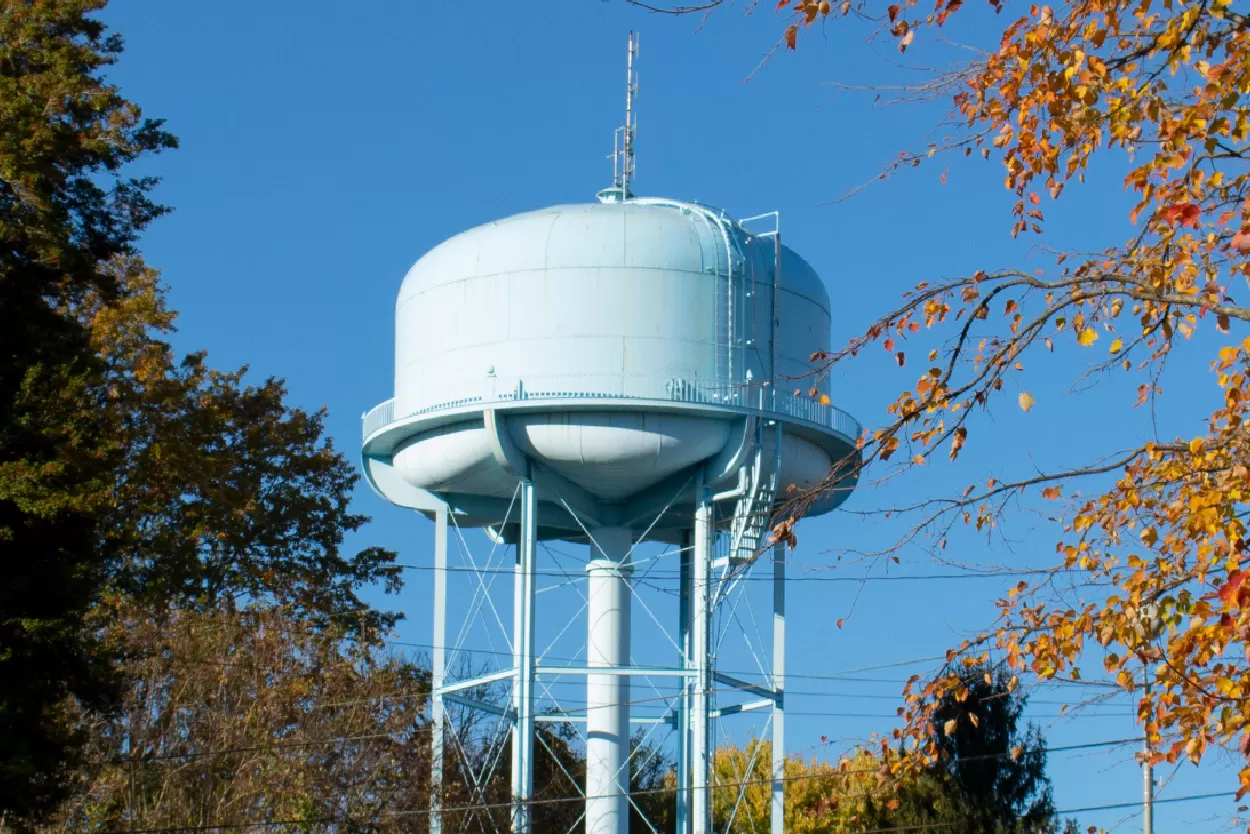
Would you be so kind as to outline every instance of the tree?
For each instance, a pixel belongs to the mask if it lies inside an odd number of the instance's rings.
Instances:
[[[957,670],[955,674],[964,681],[966,696],[945,695],[933,709],[934,728],[939,754],[935,769],[945,777],[942,782],[951,797],[959,823],[956,830],[973,834],[1007,834],[1011,832],[1049,832],[1056,828],[1055,810],[1046,767],[1047,758],[1045,740],[1035,725],[1021,726],[1021,716],[1028,699],[1012,682],[1012,675],[1004,670],[980,666]]]
[[[246,383],[246,369],[226,373],[210,368],[202,352],[178,360],[162,337],[173,330],[176,315],[166,307],[160,276],[137,259],[115,260],[108,271],[119,291],[113,301],[89,292],[70,310],[83,323],[104,368],[108,435],[119,451],[113,486],[102,509],[101,533],[111,554],[109,588],[126,599],[160,609],[170,604],[209,612],[242,604],[282,605],[314,625],[335,624],[358,636],[375,636],[398,620],[398,614],[374,610],[357,596],[361,587],[378,584],[391,593],[402,583],[394,552],[370,546],[349,557],[341,552],[345,533],[358,530],[370,519],[350,511],[351,495],[360,478],[355,466],[336,450],[324,433],[325,409],[312,413],[287,405],[282,382],[271,378],[255,386]]]
[[[717,748],[713,757],[713,784],[718,786],[712,794],[714,830],[725,832],[749,832],[766,828],[770,814],[771,792],[771,744],[768,740],[752,739],[743,746],[725,745]],[[797,834],[829,834],[843,830],[831,804],[843,793],[846,777],[839,774],[837,765],[811,758],[805,759],[798,755],[789,755],[786,762],[785,830]]]
[[[429,782],[428,670],[352,638],[352,632],[333,626],[314,628],[292,609],[255,607],[247,611],[173,611],[157,618],[142,607],[122,606],[106,628],[105,640],[124,644],[132,656],[123,666],[127,684],[120,711],[110,715],[81,712],[87,758],[72,780],[73,793],[41,830],[74,832],[207,826],[240,827],[290,821],[290,831],[366,830],[371,821],[384,818],[414,831],[427,814]],[[448,805],[468,800],[466,796],[451,795]]]
[[[1250,309],[1234,301],[1235,285],[1250,276],[1250,17],[1228,0],[1072,0],[1058,5],[1020,7],[986,51],[905,91],[904,96],[946,97],[956,129],[930,148],[902,154],[890,171],[948,153],[998,160],[1014,198],[1012,235],[1041,232],[1044,197],[1063,205],[1095,164],[1126,165],[1125,189],[1134,196],[1133,235],[1094,254],[1060,253],[1041,271],[986,268],[965,276],[921,283],[844,348],[816,358],[822,372],[879,344],[905,364],[907,339],[940,337],[915,378],[890,406],[885,422],[862,440],[864,465],[890,476],[969,447],[984,414],[999,405],[1030,411],[1036,398],[1013,381],[1026,362],[1072,362],[1070,374],[1086,379],[1118,372],[1134,376],[1138,394],[1125,407],[1162,405],[1160,374],[1168,362],[1214,377],[1208,419],[1195,436],[1132,438],[1081,465],[988,479],[971,474],[963,494],[936,495],[890,511],[914,519],[907,541],[941,550],[957,524],[983,531],[1005,524],[1016,506],[1052,507],[1057,555],[1051,574],[1033,585],[1022,583],[1000,603],[1000,622],[950,655],[974,665],[996,652],[1015,670],[1047,679],[1080,679],[1091,662],[1125,690],[1133,691],[1155,761],[1200,760],[1212,745],[1228,745],[1250,756],[1250,588],[1244,583],[1250,446],[1245,411],[1250,401]],[[799,1],[778,6],[794,17],[782,40],[793,49],[807,26],[826,21],[882,27],[901,50],[922,48],[916,36],[969,14],[961,0],[938,0],[937,4]],[[912,687],[907,731],[927,761],[940,754],[931,708],[949,695],[967,696],[963,677]],[[1240,770],[1238,797],[1250,790],[1250,762]],[[1003,0],[990,0],[995,13],[1013,8]]]
[[[844,754],[836,764],[789,755],[786,764],[786,830],[802,834],[839,834],[886,829],[936,828],[956,834],[1048,834],[1075,829],[1075,822],[1057,819],[1046,772],[1045,740],[1035,726],[1023,726],[1020,719],[1027,699],[1012,683],[1008,672],[981,667],[962,672],[969,694],[962,700],[948,694],[932,710],[939,753],[926,769],[902,769],[908,754],[896,747],[859,747]],[[742,748],[729,746],[718,749],[713,763],[717,783],[723,786],[714,793],[713,810],[718,830],[752,832],[769,818],[771,751],[769,741],[751,740]]]
[[[140,156],[174,146],[174,139],[102,79],[102,70],[115,61],[122,43],[88,15],[103,4],[98,0],[39,3],[0,1],[0,560],[6,575],[0,586],[0,809],[21,814],[51,807],[60,793],[62,768],[74,749],[73,733],[63,719],[71,697],[92,704],[106,704],[113,693],[107,669],[81,625],[103,578],[106,553],[95,526],[114,458],[101,417],[103,390],[97,385],[99,369],[80,323],[63,315],[63,306],[88,290],[109,297],[116,291],[104,265],[117,256],[131,253],[137,234],[164,210],[147,196],[155,180],[122,178],[120,169]]]

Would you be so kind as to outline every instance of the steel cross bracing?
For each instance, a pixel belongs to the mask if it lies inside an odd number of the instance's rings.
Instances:
[[[579,577],[536,541],[534,485],[522,481],[484,555],[473,553],[451,507],[435,514],[433,763],[430,831],[440,834],[446,829],[441,797],[446,785],[448,756],[475,803],[488,804],[486,791],[503,758],[504,742],[512,740],[512,809],[508,827],[515,832],[532,832],[531,806],[535,744],[547,746],[534,730],[536,722],[566,722],[578,728],[579,738],[586,744],[587,709],[564,709],[555,684],[570,677],[605,676],[642,681],[656,697],[639,700],[663,705],[662,716],[629,716],[632,723],[649,727],[602,782],[620,783],[640,750],[654,757],[671,738],[678,767],[677,821],[681,834],[709,834],[714,807],[734,819],[747,795],[740,786],[718,792],[712,770],[717,724],[725,718],[771,709],[765,728],[772,742],[774,784],[769,832],[782,834],[784,793],[784,548],[774,547],[772,645],[766,643],[742,578],[758,566],[755,559],[732,565],[716,557],[717,543],[731,549],[743,496],[719,500],[736,508],[734,515],[717,516],[717,499],[699,480],[695,492],[696,525],[676,554],[681,578],[676,635],[668,629],[666,612],[657,610],[636,592],[660,557],[633,562],[637,542],[631,542],[625,560],[640,571],[622,580],[629,596],[677,655],[672,666],[635,666],[630,661],[610,667],[598,665],[543,661],[591,603]],[[533,642],[538,590],[534,583],[540,547],[565,579],[543,590],[572,586],[583,602],[540,651]],[[449,540],[473,591],[454,641],[447,643],[447,588]],[[756,661],[760,683],[716,672],[717,658],[727,650],[727,641],[745,648]],[[513,659],[509,669],[476,669],[465,666],[468,640],[476,634],[497,654],[502,644]],[[500,569],[511,551],[515,561],[511,634],[496,602]],[[458,830],[499,832],[499,820],[485,811],[460,815]],[[486,738],[485,752],[473,757],[468,754],[466,732]],[[662,690],[657,680],[683,680],[676,692]],[[718,703],[717,692],[738,693],[745,699]],[[565,770],[564,775],[584,797],[588,790]],[[584,525],[585,537],[597,548],[596,531]],[[460,673],[454,681],[448,670],[459,659]],[[501,532],[516,529],[516,540],[509,543]],[[637,803],[627,796],[629,807],[644,817]],[[538,714],[539,698],[552,706]],[[476,714],[489,720],[484,724],[470,717]],[[752,474],[749,483],[768,479]],[[500,686],[510,687],[501,698]]]

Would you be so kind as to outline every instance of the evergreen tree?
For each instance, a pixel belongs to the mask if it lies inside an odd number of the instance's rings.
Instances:
[[[999,669],[977,666],[961,670],[969,696],[962,701],[948,695],[936,706],[935,717],[943,783],[952,796],[951,806],[957,819],[956,831],[962,834],[1006,834],[1054,831],[1059,823],[1056,817],[1050,781],[1046,773],[1047,758],[1044,739],[1037,727],[1021,720],[1028,698],[1012,685],[1012,676]]]
[[[5,576],[0,585],[0,811],[23,814],[50,808],[62,792],[64,767],[74,748],[75,732],[64,719],[71,697],[87,704],[106,704],[115,696],[106,665],[83,630],[83,620],[105,576],[107,551],[98,534],[98,521],[109,490],[116,451],[102,413],[108,393],[99,383],[101,368],[82,325],[64,312],[66,306],[89,291],[111,298],[117,291],[106,265],[117,256],[131,253],[138,233],[165,210],[148,197],[155,180],[122,177],[123,166],[143,155],[175,146],[175,140],[103,79],[103,70],[116,60],[122,41],[89,16],[103,0],[61,0],[55,3],[0,0],[0,560]]]

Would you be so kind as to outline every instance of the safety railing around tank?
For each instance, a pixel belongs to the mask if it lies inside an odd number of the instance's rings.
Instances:
[[[362,415],[362,423],[363,437],[367,438],[378,430],[394,422],[394,399],[389,399],[369,410]]]
[[[440,399],[402,415],[396,415],[393,399],[382,403],[362,415],[363,434],[366,439],[382,428],[400,420],[471,406],[526,401],[600,401],[621,399],[715,405],[773,413],[835,430],[851,439],[858,438],[862,427],[851,415],[836,407],[802,395],[775,393],[766,385],[751,383],[733,385],[705,380],[682,378],[663,379],[612,375],[586,375],[506,381],[491,378],[482,386],[480,394]]]

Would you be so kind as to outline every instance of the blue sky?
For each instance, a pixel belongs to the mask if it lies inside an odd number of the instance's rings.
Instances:
[[[624,35],[642,30],[637,191],[716,204],[739,217],[780,209],[786,239],[821,273],[834,299],[834,346],[848,339],[917,282],[985,268],[1044,265],[1036,247],[1092,248],[1117,242],[1128,230],[1120,166],[1112,160],[1052,210],[1045,239],[1011,240],[1007,213],[1013,201],[994,162],[954,159],[912,169],[840,203],[822,206],[873,175],[900,149],[925,143],[944,106],[874,104],[873,94],[840,92],[826,83],[893,83],[919,77],[889,43],[872,42],[866,29],[817,28],[796,53],[780,52],[752,75],[783,29],[767,2],[748,16],[737,6],[706,19],[658,17],[615,0],[551,0],[541,3],[171,3],[119,0],[103,16],[126,37],[127,53],[110,75],[151,115],[165,117],[183,148],[144,165],[165,179],[158,195],[177,209],[148,232],[142,244],[149,263],[162,270],[180,317],[176,347],[206,350],[218,367],[250,366],[255,375],[286,378],[294,404],[329,407],[329,428],[340,450],[356,455],[360,413],[392,395],[392,304],[404,272],[423,253],[450,235],[492,219],[556,203],[588,200],[610,181],[612,130],[622,121]],[[822,675],[934,656],[991,621],[1001,580],[791,583],[790,673]],[[1124,414],[1137,380],[1116,377],[1089,391],[1070,390],[1083,358],[1061,347],[1050,361],[1035,360],[1021,381],[1038,399],[1029,415],[1005,406],[981,422],[958,466],[934,464],[918,477],[863,491],[847,505],[852,512],[1034,467],[1052,468],[1112,450],[1149,429],[1145,413]],[[907,674],[935,668],[924,662],[862,672],[843,682],[795,678],[789,729],[792,749],[890,729],[897,689]],[[1052,755],[1051,768],[1060,809],[1138,800],[1142,783],[1128,748]],[[831,548],[879,549],[904,528],[847,512],[804,523],[796,559],[819,577],[858,577],[865,568],[831,569]],[[834,401],[871,425],[917,373],[875,350],[834,374]],[[1030,710],[1054,746],[1136,735],[1128,698],[1058,721],[1058,702],[1071,692],[1040,689]],[[380,500],[362,485],[355,506],[375,520],[352,544],[393,546],[406,564],[429,564],[431,525]],[[1045,520],[1025,513],[1004,541],[958,537],[954,548],[967,560],[1028,566],[1045,563],[1055,541]],[[1194,434],[1215,387],[1191,349],[1193,374],[1171,373],[1159,427],[1164,434]],[[428,573],[417,570],[399,600],[378,600],[408,613],[400,639],[429,643]],[[1183,767],[1161,797],[1219,790],[1235,782],[1233,766],[1216,758],[1200,772]],[[1158,807],[1158,826],[1214,830],[1211,816],[1231,810],[1225,799]],[[979,7],[960,13],[948,36],[982,43],[1000,22]],[[905,57],[913,66],[947,59],[952,51],[920,38]],[[1079,814],[1082,823],[1134,830],[1141,820],[1111,811]],[[893,574],[949,573],[913,557]],[[915,357],[933,346],[918,338]]]

